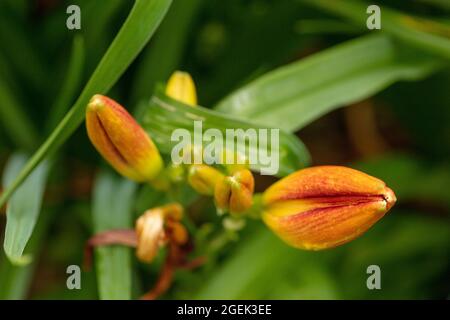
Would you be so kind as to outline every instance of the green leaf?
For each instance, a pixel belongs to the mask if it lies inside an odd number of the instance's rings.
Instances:
[[[4,250],[9,259],[13,264],[20,265],[26,265],[31,261],[31,257],[27,255],[22,254],[32,234],[40,212],[47,174],[47,163],[43,162],[25,181],[9,201],[7,208],[7,219],[4,243]],[[28,158],[22,154],[14,154],[11,158],[6,166],[3,179],[3,187],[9,186],[12,181]]]
[[[214,272],[205,280],[196,293],[194,299],[337,299],[337,294],[335,285],[329,272],[320,260],[314,257],[314,253],[298,250],[290,247],[277,238],[266,228],[259,223],[254,233],[246,229],[247,236],[242,238],[239,245],[220,266],[214,266]]]
[[[217,110],[251,118],[255,122],[271,126],[280,126],[287,131],[296,131],[334,109],[356,102],[373,95],[398,80],[416,80],[429,74],[440,66],[440,61],[429,57],[423,54],[410,56],[403,53],[402,47],[398,47],[390,38],[380,35],[369,35],[350,41],[270,72],[266,74],[231,94],[218,104]]]
[[[246,133],[248,129],[270,129],[270,128],[237,119],[228,115],[198,106],[196,107],[189,106],[168,97],[159,89],[152,98],[144,113],[140,115],[142,125],[147,131],[155,142],[161,152],[170,154],[173,147],[180,142],[170,140],[174,130],[182,128],[186,129],[190,132],[192,139],[192,144],[194,144],[194,120],[201,120],[203,133],[209,129],[218,129],[223,137],[222,144],[225,147],[228,142],[234,141],[234,136],[227,139],[226,129],[243,129]],[[238,150],[243,154],[257,154],[270,152],[268,156],[272,155],[272,152],[279,155],[279,168],[278,175],[283,176],[308,165],[310,160],[308,151],[298,138],[281,130],[279,132],[279,146],[271,143],[270,130],[267,130],[267,134],[261,134],[258,138],[258,146],[254,145],[246,139],[237,139],[234,151]],[[265,166],[258,162],[252,165],[252,169],[257,170]],[[239,137],[243,137],[244,133],[235,132]]]
[[[149,40],[163,18],[171,3],[171,0],[136,0],[135,4],[123,26],[100,62],[83,91],[71,109],[47,139],[28,161],[15,179],[0,197],[0,207],[4,204],[14,191],[43,159],[48,156],[65,142],[83,121],[85,114],[85,108],[89,100],[94,94],[101,93],[106,93],[115,83]]]
[[[381,7],[381,30],[394,36],[418,48],[441,56],[450,59],[450,26],[432,20],[411,16],[385,7]],[[300,0],[303,2],[319,8],[331,13],[342,16],[361,26],[366,26],[366,22],[369,15],[365,12],[370,3],[352,0],[341,1],[331,0]]]
[[[104,1],[98,0],[84,0],[80,5],[83,11],[82,22],[83,26],[82,29],[86,44],[86,48],[89,48],[89,55],[87,56],[86,69],[90,71],[93,70],[98,63],[105,52],[111,40],[112,34],[111,26],[116,26],[116,20],[119,15],[130,7],[131,1],[113,0]]]
[[[84,40],[81,35],[76,35],[73,41],[71,53],[68,66],[67,75],[52,108],[50,110],[48,125],[49,129],[52,129],[63,117],[73,100],[81,84],[85,59],[85,49]]]
[[[205,0],[174,0],[170,10],[161,25],[152,41],[143,52],[141,60],[137,69],[136,74],[132,88],[131,99],[133,105],[141,99],[148,99],[151,95],[156,84],[160,81],[165,81],[178,66],[183,54],[185,46],[188,40],[188,33],[192,30],[189,28],[194,17]]]
[[[450,2],[447,0],[418,0],[416,1],[421,2],[439,7],[443,9],[450,10]]]
[[[9,299],[14,300],[22,299],[26,298],[28,291],[38,259],[34,259],[30,264],[23,266],[13,265],[7,258],[5,254],[1,251],[0,256],[0,300],[5,300]],[[35,255],[37,255],[41,249],[45,235],[50,224],[50,219],[54,212],[50,212],[47,210],[43,209],[31,238],[26,247],[26,252]]]
[[[132,210],[135,198],[136,184],[130,181],[121,178],[106,171],[102,171],[97,177],[94,188],[93,203],[93,221],[94,231],[97,233],[108,230],[130,228],[132,223]],[[117,246],[109,246],[96,249],[96,257],[95,261],[99,286],[99,294],[101,299],[111,300],[114,299],[131,299],[131,253],[129,248]]]
[[[20,104],[11,90],[7,82],[3,78],[0,74],[0,121],[2,126],[9,137],[18,147],[26,149],[33,149],[36,145],[36,140],[38,137],[37,131]]]

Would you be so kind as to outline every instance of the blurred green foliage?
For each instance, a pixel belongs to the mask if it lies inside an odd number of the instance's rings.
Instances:
[[[399,201],[394,209],[363,237],[341,247],[323,252],[305,252],[290,248],[273,235],[258,221],[250,221],[239,234],[220,233],[221,223],[209,201],[193,197],[190,189],[180,190],[191,219],[189,228],[196,238],[195,253],[207,255],[207,263],[196,271],[177,271],[172,288],[163,298],[382,299],[416,299],[447,298],[450,291],[450,140],[450,80],[448,36],[398,25],[401,15],[417,16],[448,27],[450,22],[449,3],[440,0],[378,1],[390,8],[383,31],[368,31],[365,26],[365,1],[247,0],[174,0],[152,39],[144,46],[151,32],[123,36],[108,64],[98,65],[133,7],[132,1],[114,0],[41,1],[1,0],[0,6],[0,164],[3,169],[8,158],[18,150],[34,151],[76,102],[76,120],[55,137],[66,144],[53,157],[41,214],[25,251],[34,257],[33,262],[25,267],[13,266],[2,252],[0,256],[0,299],[52,299],[137,298],[152,286],[159,273],[164,253],[150,266],[137,263],[127,248],[110,248],[97,253],[97,271],[83,272],[82,291],[66,289],[66,267],[72,264],[82,265],[84,243],[94,232],[111,227],[125,227],[144,210],[167,201],[166,196],[147,186],[138,188],[109,173],[95,174],[102,161],[89,143],[83,127],[79,128],[85,103],[94,92],[106,92],[132,111],[150,99],[158,82],[164,82],[175,68],[192,73],[197,85],[200,104],[249,121],[257,121],[297,132],[311,152],[315,164],[347,164],[383,179],[397,194]],[[346,109],[334,110],[354,103],[367,98],[374,106],[374,121],[386,148],[362,155],[353,144]],[[69,32],[65,25],[68,4],[78,4],[82,11],[82,30]],[[368,290],[366,268],[372,264],[379,265],[382,271],[382,290]],[[253,104],[233,105],[233,98],[241,93],[256,92]],[[257,91],[268,82],[273,93],[267,100]],[[290,72],[271,71],[286,64],[293,77],[282,77]],[[84,86],[98,67],[97,77],[87,90]],[[107,288],[117,277],[123,277],[109,293]],[[350,121],[366,124],[364,119],[352,117]],[[326,141],[327,130],[331,130],[332,141]],[[115,268],[102,272],[101,264]],[[2,214],[0,222],[3,231],[6,220]],[[135,39],[133,48],[128,47],[131,38]],[[266,179],[258,178],[259,183],[266,184]]]

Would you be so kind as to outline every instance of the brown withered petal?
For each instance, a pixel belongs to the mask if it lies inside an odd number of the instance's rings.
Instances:
[[[136,224],[136,231],[138,239],[137,246],[136,254],[139,259],[144,262],[150,263],[154,258],[157,254],[159,249],[163,244],[165,239],[164,222],[164,216],[162,210],[156,209],[146,211],[137,221]]]
[[[186,229],[180,222],[171,220],[168,220],[166,224],[166,228],[168,235],[172,241],[178,245],[184,245],[188,240],[188,233]]]
[[[186,238],[187,240],[187,232],[179,222],[181,220],[183,213],[183,209],[181,205],[177,203],[173,203],[148,210],[136,220],[137,247],[136,254],[139,259],[144,262],[150,263],[158,253],[159,248],[169,241],[177,241],[179,242]]]
[[[292,174],[276,183],[266,190],[263,195],[263,203],[264,209],[262,218],[272,231],[289,244],[297,248],[312,250],[318,250],[338,246],[354,239],[366,231],[381,218],[396,203],[396,197],[392,190],[387,187],[383,181],[356,170],[344,167],[334,166],[322,166],[304,169]]]
[[[116,102],[109,98],[101,95],[95,95],[89,102],[86,113],[86,124],[88,136],[95,147],[98,151],[118,172],[132,180],[140,182],[148,181],[154,179],[160,172],[163,166],[162,159],[156,147],[148,135],[128,112]]]

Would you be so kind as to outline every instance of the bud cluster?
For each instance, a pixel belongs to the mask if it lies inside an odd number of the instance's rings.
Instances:
[[[168,190],[175,184],[186,182],[199,194],[212,197],[219,213],[229,212],[234,217],[244,217],[246,213],[258,211],[263,222],[278,236],[288,244],[299,249],[312,250],[321,250],[341,245],[350,241],[361,235],[383,217],[396,202],[395,194],[383,181],[356,170],[338,166],[323,166],[307,168],[296,172],[276,182],[254,201],[255,180],[245,161],[238,161],[234,164],[215,167],[204,164],[168,164],[165,168],[161,155],[149,136],[125,109],[113,100],[101,95],[95,95],[88,104],[86,114],[86,125],[89,138],[100,154],[122,175],[137,182],[148,182],[159,189]],[[189,241],[188,233],[182,222],[183,208],[178,204],[170,204],[165,206],[148,210],[137,220],[135,229],[136,255],[140,260],[148,263],[152,261],[161,247],[169,245],[176,254],[171,256],[171,265],[179,265],[182,249]],[[188,73],[175,72],[168,82],[165,93],[170,97],[196,108],[197,98],[194,82]],[[230,150],[223,150],[221,157],[231,157],[242,160],[240,154],[230,154]],[[191,146],[191,153],[198,152],[197,147]],[[126,243],[134,243],[132,239]]]

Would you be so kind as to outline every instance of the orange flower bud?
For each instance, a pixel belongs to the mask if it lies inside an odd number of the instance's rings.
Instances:
[[[216,169],[212,167],[207,165],[200,164],[198,165],[193,165],[189,168],[188,181],[192,188],[202,195],[206,195],[210,196],[214,195],[215,186],[219,180],[225,176],[221,172]]]
[[[385,185],[383,181],[353,169],[336,166],[321,166],[300,170],[282,179],[270,187],[264,192],[262,201],[264,207],[262,217],[264,221],[273,232],[290,245],[297,248],[311,250],[319,250],[334,247],[349,242],[362,234],[386,214],[396,201],[395,193]]]
[[[144,262],[150,263],[157,254],[160,247],[164,245],[167,241],[171,239],[177,243],[183,243],[183,241],[187,241],[187,232],[184,227],[178,222],[181,220],[183,212],[182,207],[178,204],[170,204],[168,205],[148,210],[136,221],[137,247],[136,254],[139,259]]]
[[[100,95],[95,95],[89,102],[86,113],[86,124],[88,136],[95,147],[102,156],[122,175],[132,180],[139,182],[149,181],[155,178],[159,173],[163,166],[163,162],[158,150],[148,135],[125,109],[110,98]]]
[[[251,207],[253,202],[254,182],[253,174],[247,169],[236,171],[232,176],[222,177],[217,183],[214,194],[216,205],[220,211],[224,211],[228,210],[232,213],[241,213],[247,210]]]
[[[180,101],[186,104],[193,106],[197,106],[197,99],[196,90],[194,82],[189,73],[179,71],[175,71],[172,75],[169,80],[166,87],[166,92],[167,96]]]

